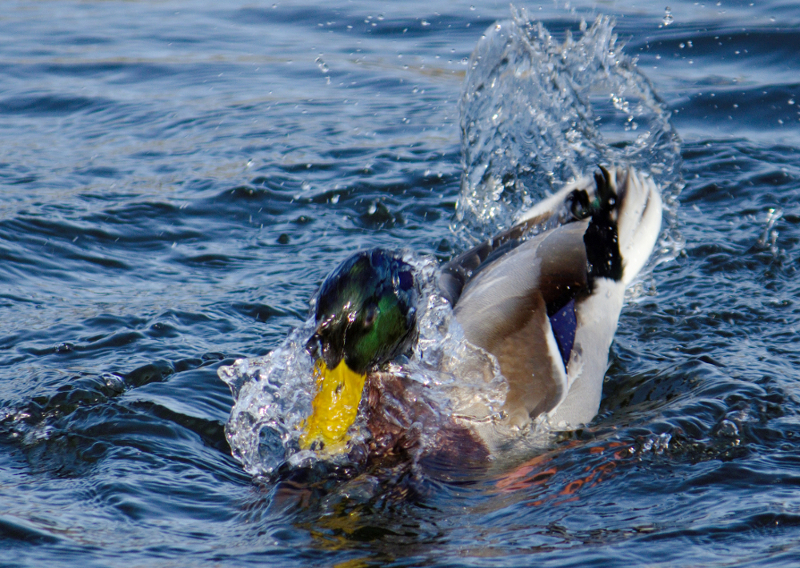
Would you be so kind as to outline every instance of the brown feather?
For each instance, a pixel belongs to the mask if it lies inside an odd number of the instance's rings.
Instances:
[[[481,269],[466,286],[455,308],[455,316],[463,328],[467,339],[497,357],[501,371],[509,383],[506,411],[514,423],[523,423],[527,418],[552,409],[564,395],[563,372],[564,364],[558,354],[547,348],[547,338],[551,331],[548,313],[585,292],[588,286],[586,255],[583,238],[588,222],[582,221],[563,226],[525,242],[502,257],[503,261]]]

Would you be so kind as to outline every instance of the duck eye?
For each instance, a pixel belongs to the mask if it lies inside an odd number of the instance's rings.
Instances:
[[[366,310],[363,322],[364,327],[368,329],[372,327],[379,313],[378,307],[374,305],[370,305]]]

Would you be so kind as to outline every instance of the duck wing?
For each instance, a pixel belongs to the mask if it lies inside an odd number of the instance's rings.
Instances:
[[[587,218],[590,203],[598,198],[598,183],[605,183],[605,178],[594,178],[586,176],[566,185],[555,194],[546,198],[522,214],[512,227],[499,233],[488,240],[457,256],[442,267],[439,279],[439,289],[443,296],[455,306],[466,284],[483,269],[533,236],[569,223]]]
[[[506,411],[513,423],[521,425],[531,417],[554,408],[565,396],[569,388],[568,376],[550,316],[561,314],[559,321],[566,321],[564,350],[572,351],[570,336],[574,337],[575,299],[588,287],[587,261],[582,239],[589,222],[584,221],[563,226],[526,241],[485,267],[467,283],[454,309],[454,315],[464,330],[466,339],[494,355],[497,359],[503,374],[509,382]]]
[[[624,290],[647,261],[661,228],[661,200],[654,180],[631,169],[620,168],[597,175],[594,184],[588,177],[567,186],[523,215],[517,225],[454,259],[443,268],[439,283],[444,295],[454,303],[454,313],[469,341],[495,355],[509,386],[505,409],[511,424],[522,425],[542,412],[550,412],[553,423],[571,425],[588,422],[597,413],[610,346],[624,299]]]

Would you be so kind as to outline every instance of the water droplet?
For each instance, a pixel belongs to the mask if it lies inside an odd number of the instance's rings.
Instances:
[[[329,71],[329,69],[327,65],[322,58],[321,54],[315,60],[319,68],[322,72],[327,74]]]
[[[671,9],[668,5],[665,9],[665,14],[662,23],[663,26],[667,26],[673,23],[674,19],[671,12]]]

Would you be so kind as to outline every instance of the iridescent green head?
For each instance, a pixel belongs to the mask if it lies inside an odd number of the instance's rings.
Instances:
[[[346,260],[326,279],[320,290],[316,307],[317,330],[309,343],[309,349],[324,361],[328,369],[336,368],[342,359],[351,370],[357,373],[365,373],[384,364],[408,348],[414,336],[417,300],[419,295],[412,267],[402,259],[399,253],[380,249],[358,252]]]

